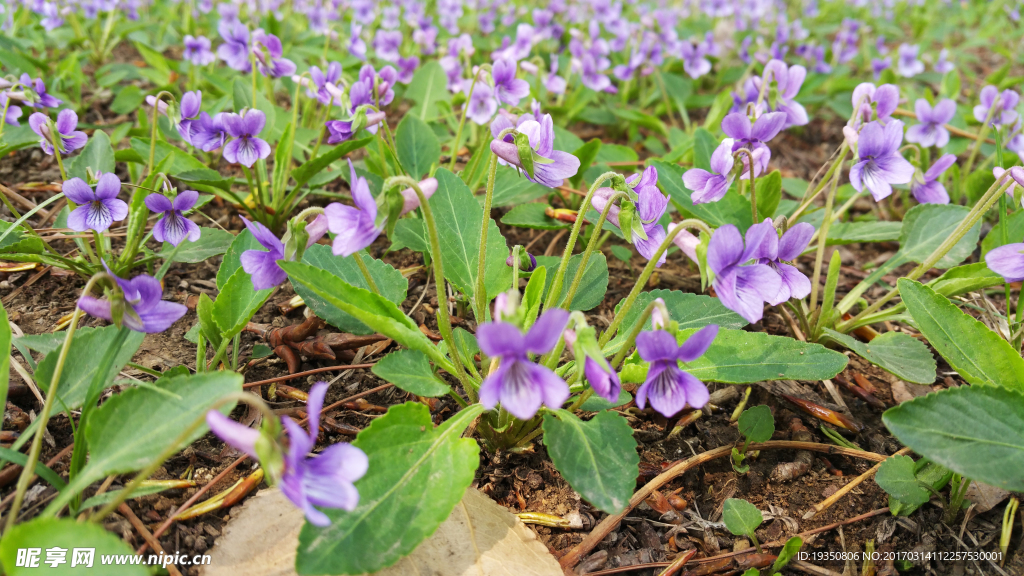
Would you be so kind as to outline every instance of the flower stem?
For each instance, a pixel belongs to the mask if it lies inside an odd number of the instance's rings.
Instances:
[[[827,243],[828,231],[832,220],[831,216],[838,185],[841,170],[837,170],[833,172],[830,190],[826,198],[826,202],[824,212],[826,215],[819,230],[818,237],[818,244],[815,259],[814,273],[812,279],[812,287],[810,297],[808,314],[813,313],[817,305],[817,299],[819,284],[825,249]]]
[[[486,292],[485,274],[486,264],[487,239],[493,195],[497,165],[497,155],[492,152],[490,156],[488,172],[488,178],[482,213],[483,212],[480,236],[480,245],[477,270],[477,284],[474,296],[474,312],[478,323],[486,322],[489,318],[489,311],[487,307],[488,298]]]
[[[991,128],[991,121],[1000,103],[1000,97],[997,95],[987,113],[986,118],[972,147],[967,161],[961,174],[961,190],[965,190],[966,181],[969,176],[982,143],[986,140],[988,133]]]
[[[164,96],[172,96],[169,92],[161,91],[155,98],[151,115],[151,141],[146,173],[147,176],[153,172],[155,161],[155,152],[157,137],[158,118],[159,104]],[[61,169],[63,175],[63,167]]]
[[[755,178],[754,159],[750,150],[745,148],[741,148],[734,153],[734,155],[745,154],[747,157],[749,172],[750,200],[752,215],[752,223],[757,224],[759,223],[757,211],[755,187]]]
[[[623,300],[620,310],[616,314],[608,328],[602,334],[598,344],[603,348],[607,344],[618,329],[623,320],[656,267],[657,262],[665,252],[676,236],[683,230],[689,228],[695,228],[710,235],[711,231],[705,223],[698,219],[687,219],[682,221],[672,230],[668,232],[665,239],[649,260],[628,296]]]
[[[381,295],[380,291],[372,276],[359,251],[357,251],[352,254],[364,278],[367,282],[369,288],[374,294]]]
[[[810,188],[798,208],[787,218],[791,222],[795,221],[820,193],[831,179],[834,173],[844,162],[849,149],[845,140],[839,151],[839,158],[835,160],[820,182],[811,192]]]
[[[465,123],[475,86],[483,70],[482,66],[474,76],[470,86],[466,101],[463,107],[461,118],[459,123],[454,142],[449,164],[449,170],[453,170],[457,159],[463,131]]]
[[[628,194],[622,192],[618,192],[610,197],[598,220],[594,225],[594,231],[583,254],[582,259],[570,285],[570,286],[565,298],[557,306],[568,309],[581,283],[590,257],[601,240],[601,236],[600,232],[615,201],[624,198],[628,198]],[[578,220],[584,216],[577,214]]]

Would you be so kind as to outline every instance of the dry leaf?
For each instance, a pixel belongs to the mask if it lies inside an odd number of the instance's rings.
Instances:
[[[375,576],[406,576],[410,574],[430,574],[434,576],[563,576],[559,565],[534,533],[504,508],[471,487],[448,518],[433,535],[395,565],[376,573]],[[293,576],[295,553],[299,532],[304,522],[303,514],[276,488],[259,492],[235,512],[211,552],[212,562],[200,573],[206,576]]]
[[[982,514],[989,511],[1008,497],[1010,492],[997,487],[975,481],[972,481],[968,488],[965,498],[975,504],[975,514]]]
[[[911,400],[915,398],[924,396],[932,391],[930,387],[906,382],[897,378],[890,378],[891,391],[894,401],[901,403]]]

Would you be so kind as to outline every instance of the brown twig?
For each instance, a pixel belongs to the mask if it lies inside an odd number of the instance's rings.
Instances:
[[[156,552],[162,554],[166,554],[156,539],[134,513],[126,503],[122,502],[118,508],[118,512],[123,515],[136,530],[148,545]],[[173,576],[183,576],[173,563],[167,565],[166,570]]]
[[[554,252],[557,242],[569,231],[568,227],[559,231],[551,240],[548,246],[543,255],[546,256],[551,256]]]
[[[46,463],[46,467],[51,467],[57,463],[57,462],[73,450],[74,444],[72,443],[57,454]],[[3,512],[9,506],[15,495],[15,492],[12,492],[0,502],[0,512]],[[22,466],[12,464],[2,471],[7,474],[7,470],[12,470],[11,474],[14,474],[16,478],[22,472]],[[33,476],[33,479],[29,481],[32,482],[39,476]]]
[[[967,138],[973,140],[978,140],[978,135],[958,128],[949,124],[943,124],[944,128],[952,134],[956,136]],[[892,115],[908,117],[916,117],[916,112],[903,109],[896,109]],[[994,140],[988,137],[985,141],[986,143],[995,144]]]
[[[611,532],[632,509],[648,498],[652,492],[673,479],[691,469],[710,461],[730,454],[734,446],[728,445],[709,451],[679,462],[657,476],[636,492],[622,512],[607,517],[579,544],[559,560],[563,569],[571,568],[575,565]],[[748,450],[779,449],[801,449],[832,454],[841,454],[881,462],[888,457],[873,453],[825,444],[789,441],[767,441],[769,442],[750,444]]]
[[[822,511],[828,509],[846,494],[861,483],[874,475],[884,461],[883,459],[870,469],[842,487],[836,493],[819,503],[814,505],[803,517],[805,519],[811,519]],[[911,451],[910,447],[906,447],[897,452],[892,456],[903,455]]]
[[[343,365],[328,367],[314,369],[255,382],[244,384],[242,388],[250,388],[272,383],[285,381],[310,375],[320,373],[331,371],[335,371],[353,369],[361,369],[370,368],[376,363],[366,363],[368,364]]]

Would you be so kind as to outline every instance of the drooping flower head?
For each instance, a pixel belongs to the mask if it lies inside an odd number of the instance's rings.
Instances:
[[[551,370],[530,360],[527,354],[545,354],[555,347],[569,318],[569,312],[559,309],[551,309],[544,312],[525,335],[514,324],[498,321],[481,324],[477,332],[478,342],[482,351],[490,357],[499,359],[499,367],[486,378],[479,389],[481,405],[491,410],[500,402],[503,408],[518,419],[527,420],[533,417],[542,404],[552,409],[558,409],[570,396],[568,385]]]
[[[276,237],[270,229],[258,222],[254,222],[242,217],[244,223],[251,234],[266,250],[247,250],[242,253],[240,259],[243,270],[250,275],[254,289],[261,290],[275,287],[286,279],[287,275],[276,262],[286,258],[286,247],[284,242]],[[305,226],[305,230],[309,237],[306,245],[307,249],[327,232],[327,218],[321,215]]]
[[[78,205],[68,216],[67,224],[70,229],[81,232],[92,230],[99,232],[106,231],[114,221],[120,221],[127,217],[129,210],[127,203],[117,198],[121,188],[121,182],[114,173],[106,173],[99,176],[95,191],[81,178],[74,178],[64,181],[62,188],[66,198]]]
[[[690,200],[695,204],[700,204],[719,201],[724,197],[735,178],[733,170],[735,162],[733,155],[734,139],[726,138],[714,151],[710,159],[710,172],[700,168],[693,168],[685,172],[682,177],[686,187],[693,192]]]
[[[636,402],[638,407],[643,408],[649,403],[653,409],[667,417],[672,417],[688,405],[694,409],[700,409],[708,402],[710,395],[704,383],[679,367],[679,362],[692,362],[704,354],[713,342],[718,332],[718,325],[708,325],[693,334],[680,346],[673,335],[663,330],[643,332],[636,339],[637,349],[642,359],[650,364],[646,380],[637,391]]]
[[[861,129],[858,139],[858,152],[859,160],[850,170],[850,183],[857,191],[861,191],[866,187],[877,202],[892,194],[892,184],[904,184],[909,183],[914,173],[914,168],[899,152],[903,134],[903,123],[897,120],[890,120],[884,127],[877,122],[870,122]]]
[[[946,190],[942,183],[938,181],[941,176],[956,160],[956,156],[952,154],[946,154],[935,161],[933,165],[922,174],[919,170],[915,170],[914,176],[910,184],[910,188],[913,195],[918,202],[924,204],[948,204],[950,199]]]
[[[177,247],[186,237],[193,243],[199,240],[201,233],[200,227],[194,222],[185,217],[184,213],[191,209],[198,200],[199,192],[192,190],[186,190],[176,196],[173,201],[160,193],[152,193],[146,197],[145,204],[151,212],[163,214],[160,219],[153,227],[153,238],[159,242],[167,242]]]
[[[183,93],[180,103],[180,120],[177,125],[177,131],[186,142],[193,145],[193,137],[195,130],[193,126],[199,117],[202,100],[202,95],[201,91],[191,91]]]
[[[117,277],[104,262],[104,267],[108,275],[114,279],[121,293],[109,299],[98,299],[90,295],[82,295],[78,301],[78,307],[90,315],[113,322],[116,314],[119,321],[133,331],[147,333],[157,333],[165,331],[188,311],[185,305],[162,300],[163,289],[159,280],[146,274],[141,274],[129,280]]]
[[[28,106],[36,108],[54,108],[60,105],[63,101],[48,93],[44,81],[40,78],[32,79],[27,73],[23,73],[19,80],[21,85],[27,89],[23,101]]]
[[[581,165],[578,158],[569,153],[553,149],[554,139],[554,127],[550,114],[544,114],[538,119],[521,119],[515,130],[521,135],[519,139],[511,134],[506,134],[502,140],[492,140],[490,148],[501,160],[524,171],[529,180],[551,188],[560,186],[565,179],[574,176]]]
[[[915,110],[919,124],[911,127],[907,130],[906,137],[907,141],[920,144],[925,147],[936,147],[941,148],[948,144],[950,135],[944,125],[952,119],[956,110],[956,103],[950,99],[944,99],[938,102],[933,107],[923,98],[915,101]]]
[[[985,260],[988,268],[1003,277],[1006,283],[1019,282],[1024,280],[1024,243],[1014,243],[998,247],[991,250],[985,255]]]
[[[84,147],[88,140],[87,136],[84,132],[76,130],[78,119],[77,114],[70,108],[59,111],[57,119],[53,126],[57,132],[57,143],[62,154],[68,154],[77,149]],[[35,112],[29,118],[29,124],[31,128],[40,138],[40,146],[46,154],[53,155],[54,149],[49,117],[45,113]]]
[[[20,125],[18,121],[22,114],[22,110],[19,106],[11,104],[7,92],[0,91],[0,114],[6,109],[6,113],[3,118],[0,118],[0,122],[4,122],[9,125],[14,126],[18,126]]]
[[[618,399],[621,389],[621,381],[618,374],[604,356],[598,343],[595,329],[589,325],[576,330],[566,329],[563,334],[567,348],[572,350],[577,363],[583,362],[584,376],[596,394],[609,402],[613,403]]]
[[[310,390],[306,408],[309,425],[308,433],[289,417],[281,416],[281,423],[288,433],[289,445],[284,454],[284,466],[280,487],[283,494],[304,512],[307,520],[315,526],[324,527],[331,525],[329,517],[315,507],[336,508],[353,511],[359,503],[359,494],[354,483],[365,475],[369,467],[369,461],[363,450],[346,443],[333,444],[314,457],[308,457],[315,446],[319,428],[320,416],[328,386],[325,381],[315,383]],[[207,412],[206,420],[212,432],[230,445],[257,459],[257,444],[261,439],[261,432],[238,423],[215,410]]]
[[[764,302],[774,300],[782,289],[780,276],[771,267],[752,261],[763,257],[762,248],[764,237],[770,231],[763,227],[752,227],[747,232],[745,249],[744,240],[735,226],[728,224],[716,229],[709,242],[706,257],[708,267],[714,275],[713,287],[723,305],[744,317],[748,322],[755,323],[762,319]],[[773,227],[770,234],[776,234]]]
[[[326,71],[322,71],[318,66],[310,66],[310,75],[315,93],[307,90],[307,94],[313,96],[322,104],[327,105],[332,103],[340,104],[341,100],[338,96],[342,92],[336,86],[341,77],[342,68],[340,62],[332,62],[328,64]],[[337,96],[335,90],[339,93]]]
[[[266,120],[266,116],[262,111],[251,109],[246,112],[244,116],[232,113],[225,114],[222,118],[223,125],[227,134],[234,138],[224,146],[223,158],[229,162],[250,167],[258,160],[267,158],[271,152],[269,144],[258,136],[264,127]]]
[[[257,66],[260,73],[271,78],[276,78],[292,75],[296,70],[296,65],[289,59],[283,57],[283,49],[281,41],[277,36],[267,33],[260,28],[252,33],[252,49],[256,58]]]
[[[665,228],[658,222],[666,211],[669,199],[656,187],[658,175],[654,166],[649,166],[640,174],[632,176],[626,183],[636,196],[635,210],[630,206],[632,213],[627,225],[621,221],[621,207],[613,205],[609,210],[608,221],[620,229],[625,225],[629,228],[622,233],[630,233],[630,240],[644,258],[651,259],[657,251],[666,236]],[[599,188],[592,198],[592,207],[599,212],[603,211],[611,197],[616,193],[613,188]],[[660,267],[666,260],[666,253],[662,253],[656,265]]]

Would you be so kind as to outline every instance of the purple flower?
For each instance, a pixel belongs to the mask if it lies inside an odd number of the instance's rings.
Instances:
[[[603,68],[599,66],[598,60],[591,54],[587,53],[581,58],[581,82],[588,88],[597,92],[605,92],[614,93],[618,91],[612,84],[608,76],[602,73]]]
[[[915,103],[915,107],[917,118],[920,123],[907,129],[906,138],[908,142],[917,143],[926,148],[934,146],[940,148],[948,144],[950,136],[944,125],[952,119],[956,110],[956,103],[950,99],[944,99],[936,103],[934,108],[924,99],[918,99]]]
[[[700,242],[699,238],[685,229],[673,237],[673,242],[693,263],[698,263],[698,257],[696,253],[696,249]],[[670,235],[678,224],[674,222],[670,222],[667,229]]]
[[[733,169],[734,165],[733,148],[733,139],[727,138],[716,148],[710,159],[711,172],[698,168],[691,169],[684,173],[682,178],[686,187],[692,191],[691,200],[694,204],[700,204],[720,201],[727,192],[734,179]]]
[[[552,55],[550,59],[550,71],[543,76],[543,83],[546,90],[551,93],[556,94],[562,94],[566,91],[567,83],[565,79],[558,75],[558,60],[556,56]]]
[[[399,57],[397,61],[398,71],[397,81],[404,84],[409,84],[413,78],[416,70],[420,63],[420,58],[417,56],[412,56],[408,58]]]
[[[565,179],[574,176],[580,167],[580,160],[570,153],[553,149],[554,137],[553,123],[550,114],[545,114],[536,120],[531,118],[520,122],[516,129],[520,133],[527,135],[534,157],[539,156],[543,161],[533,161],[533,175],[525,174],[527,178],[550,188],[560,186]],[[524,168],[519,156],[519,150],[512,135],[508,133],[503,140],[492,140],[490,146],[492,151],[502,160],[520,169]]]
[[[795,65],[787,68],[784,62],[777,60],[771,60],[766,65],[761,79],[762,83],[776,81],[778,96],[773,111],[786,113],[786,122],[784,128],[806,125],[810,120],[804,107],[794,100],[799,92],[806,77],[807,71],[803,66]]]
[[[501,59],[494,62],[492,70],[492,75],[495,85],[495,95],[498,101],[516,107],[521,99],[529,95],[530,89],[528,81],[516,78],[517,64],[514,60],[506,59]]]
[[[358,83],[362,84],[370,98],[369,102],[381,108],[391,103],[395,95],[393,89],[398,77],[398,72],[391,66],[385,66],[378,74],[372,65],[366,64],[360,70]],[[357,106],[355,97],[351,97],[353,109]],[[352,92],[355,92],[357,82],[352,85]]]
[[[766,143],[775,137],[785,125],[788,119],[787,114],[782,112],[773,112],[763,114],[752,124],[748,116],[740,112],[736,112],[727,115],[722,122],[722,130],[726,135],[735,140],[732,152],[745,148],[753,152],[761,151],[755,158],[755,176],[767,170],[771,153]],[[742,171],[741,177],[748,176],[749,168]],[[746,167],[748,161],[747,156],[743,154],[742,159]]]
[[[180,112],[181,120],[177,126],[177,130],[183,139],[188,143],[194,145],[192,139],[195,131],[193,125],[199,117],[202,99],[202,95],[201,91],[191,91],[183,93],[180,103]]]
[[[296,70],[296,65],[291,60],[282,57],[283,52],[282,43],[277,36],[267,33],[258,28],[252,35],[253,49],[257,63],[257,67],[260,73],[271,78],[276,78],[292,75]]]
[[[763,303],[775,299],[780,292],[782,282],[779,275],[767,265],[758,263],[747,264],[751,261],[765,256],[761,251],[765,242],[764,237],[767,233],[775,234],[774,229],[770,231],[763,227],[751,227],[746,234],[746,249],[744,249],[744,240],[735,226],[728,224],[717,229],[712,236],[707,249],[707,263],[709,268],[715,275],[713,283],[715,291],[723,305],[739,314],[752,323],[760,321],[763,315]]]
[[[224,118],[227,113],[218,113],[212,117],[207,112],[201,112],[198,118],[190,123],[191,144],[197,148],[208,152],[216,149],[222,146],[226,138],[226,130],[224,124]]]
[[[102,232],[108,229],[113,222],[123,220],[128,214],[129,209],[127,203],[117,198],[121,187],[121,181],[112,173],[105,173],[100,176],[95,191],[81,178],[73,178],[63,183],[62,189],[67,199],[79,206],[69,213],[67,225],[73,230],[81,232],[92,230]]]
[[[705,57],[705,53],[701,45],[688,41],[682,41],[679,46],[683,62],[684,71],[692,78],[696,79],[709,73],[712,67],[711,62]]]
[[[868,123],[860,131],[858,143],[859,160],[850,170],[850,182],[857,191],[861,191],[866,187],[877,202],[892,194],[892,184],[904,184],[909,183],[914,173],[914,167],[898,152],[903,136],[903,123],[897,120],[891,120],[884,127],[877,122]]]
[[[403,40],[403,36],[402,31],[378,29],[373,42],[374,48],[378,57],[385,61],[394,62],[400,57],[399,49]]]
[[[623,230],[623,233],[630,233],[632,242],[642,256],[648,260],[652,258],[666,237],[665,228],[658,223],[666,211],[669,200],[656,186],[658,175],[655,167],[651,166],[646,168],[642,174],[635,175],[626,183],[637,195],[636,214],[644,234],[640,234],[635,223],[631,230]],[[592,200],[592,207],[599,212],[603,211],[609,199],[616,192],[611,188],[600,188],[595,194]],[[617,205],[609,209],[608,220],[614,225],[621,228],[619,219],[620,209]],[[660,267],[666,260],[666,253],[663,253],[656,265]]]
[[[68,154],[75,150],[83,147],[87,142],[88,138],[84,132],[76,130],[78,119],[77,115],[73,110],[66,109],[59,111],[57,120],[54,124],[58,134],[57,140],[63,154]],[[29,125],[34,132],[41,137],[40,145],[45,154],[54,155],[54,149],[51,134],[50,120],[46,114],[39,112],[35,112],[29,118]]]
[[[242,216],[243,221],[254,238],[268,251],[254,250],[248,250],[243,252],[240,258],[243,270],[250,275],[254,289],[261,290],[275,287],[281,283],[287,278],[287,274],[278,266],[277,261],[284,258],[284,244],[267,227],[258,222],[252,222]]]
[[[1014,197],[1015,191],[1018,186],[1024,187],[1024,169],[1019,166],[1014,166],[1007,171],[1000,167],[996,167],[992,168],[992,173],[998,183],[1002,183],[1001,180],[1008,171],[1013,180],[1013,181],[1006,190],[1007,196],[1012,200]],[[1022,206],[1024,206],[1024,199],[1022,199]]]
[[[944,48],[940,51],[937,59],[934,65],[935,72],[942,74],[950,72],[955,69],[955,65],[948,61],[949,50]]]
[[[487,124],[494,115],[498,107],[498,103],[495,98],[493,89],[485,83],[478,82],[474,88],[471,96],[466,104],[467,107],[466,114],[470,119],[479,125]]]
[[[559,309],[551,309],[544,312],[524,336],[514,324],[498,321],[481,324],[476,332],[480,348],[487,355],[500,360],[500,366],[484,380],[479,391],[480,402],[485,408],[492,409],[500,402],[503,408],[518,419],[527,420],[534,416],[542,404],[552,409],[558,409],[568,398],[570,394],[567,384],[549,369],[530,361],[528,354],[545,354],[555,347],[568,320],[569,312]]]
[[[334,102],[340,104],[340,100],[329,87],[335,87],[340,79],[342,70],[340,62],[330,62],[327,67],[326,73],[316,66],[310,67],[310,74],[313,85],[316,89],[315,96],[321,104],[328,105]]]
[[[915,171],[914,177],[910,184],[911,191],[917,201],[923,204],[947,204],[951,201],[942,183],[938,182],[938,178],[955,162],[956,156],[952,154],[946,154],[938,159],[923,175],[919,171]]]
[[[46,86],[41,78],[32,79],[27,73],[23,73],[19,80],[22,85],[27,88],[32,90],[33,94],[26,98],[24,102],[28,106],[37,108],[41,107],[52,108],[59,106],[63,101],[47,93]]]
[[[678,362],[693,362],[707,351],[717,335],[719,327],[715,325],[708,325],[693,334],[681,346],[677,345],[675,336],[663,330],[659,330],[641,333],[636,340],[637,349],[642,359],[650,364],[646,379],[636,393],[636,402],[638,407],[645,408],[649,400],[652,408],[666,417],[672,417],[688,405],[694,409],[701,409],[709,400],[709,392],[706,386],[698,379],[680,368]]]
[[[333,121],[327,121],[325,124],[329,131],[328,144],[336,144],[350,139],[356,133],[354,120],[335,120]],[[384,121],[387,116],[382,112],[372,112],[365,115],[366,119],[363,127],[375,133],[378,124]]]
[[[618,399],[621,389],[621,381],[619,376],[605,358],[601,354],[600,348],[597,343],[593,328],[584,328],[586,332],[579,340],[576,331],[568,329],[564,331],[563,335],[567,347],[573,350],[577,364],[582,363],[586,379],[596,394],[608,401],[613,403]]]
[[[1,121],[13,126],[20,126],[18,119],[22,116],[22,111],[21,107],[9,103],[9,98],[7,92],[0,92],[0,114],[6,109],[6,113],[4,117]]]
[[[322,381],[314,384],[310,391],[306,406],[310,433],[305,432],[292,418],[281,417],[282,424],[287,431],[290,443],[284,455],[284,468],[280,487],[283,494],[304,512],[307,520],[315,526],[324,527],[331,525],[330,518],[315,507],[336,508],[353,511],[359,503],[359,493],[353,483],[363,477],[368,470],[369,462],[365,452],[347,443],[333,444],[314,457],[307,457],[315,446],[324,399],[329,385]],[[215,410],[207,412],[206,421],[211,430],[226,443],[244,452],[253,458],[257,458],[256,445],[261,436],[260,432],[234,421]]]
[[[248,73],[251,69],[249,53],[249,32],[247,26],[236,20],[232,21],[222,20],[218,27],[219,33],[225,42],[217,48],[217,56],[227,64],[232,69]]]
[[[172,201],[162,194],[152,193],[145,198],[145,203],[149,210],[155,213],[162,213],[162,217],[153,228],[153,238],[159,242],[168,242],[176,247],[187,237],[192,243],[198,241],[201,233],[200,228],[197,224],[184,217],[183,213],[191,209],[198,199],[199,193],[193,190],[187,190],[175,196],[177,197]]]
[[[40,20],[40,24],[49,32],[54,30],[60,27],[64,24],[64,20],[60,13],[60,9],[55,2],[44,2],[40,14],[44,17]]]
[[[998,98],[998,107],[992,114],[991,122],[993,126],[1014,124],[1018,116],[1015,109],[1019,101],[1019,95],[1016,91],[1008,89],[1000,93],[994,85],[988,85],[983,88],[980,97],[980,104],[975,106],[973,110],[975,119],[984,124],[991,110]]]
[[[205,66],[214,62],[217,58],[211,50],[211,41],[204,36],[193,37],[187,34],[184,38],[184,48],[183,57],[188,60],[195,66]]]
[[[795,260],[806,248],[815,232],[813,225],[806,223],[797,223],[786,231],[780,239],[770,217],[763,222],[752,227],[761,227],[765,230],[752,231],[748,229],[747,238],[761,238],[761,246],[752,249],[749,240],[747,248],[756,250],[756,263],[767,265],[779,275],[781,282],[779,293],[775,297],[766,300],[769,304],[777,305],[794,298],[803,298],[811,292],[811,281],[794,266],[784,263]]]
[[[877,80],[879,79],[883,71],[891,67],[891,62],[889,58],[872,58],[871,63],[873,77]]]
[[[268,157],[271,151],[269,144],[256,136],[263,130],[266,119],[265,115],[262,111],[250,109],[244,116],[232,113],[225,114],[222,119],[227,134],[235,138],[224,147],[223,156],[228,162],[250,167],[258,160]]]
[[[864,122],[869,122],[876,113],[878,120],[883,121],[888,119],[898,106],[899,98],[899,90],[895,85],[885,84],[876,88],[874,84],[868,83],[862,83],[853,90],[852,103],[855,109],[860,111],[860,115]]]
[[[897,69],[899,75],[906,78],[910,78],[924,72],[925,68],[924,64],[918,59],[919,45],[911,45],[904,43],[899,46],[898,52]]]
[[[123,324],[133,331],[147,333],[157,333],[165,331],[189,310],[185,305],[162,300],[163,289],[160,281],[144,273],[129,280],[117,277],[103,262],[106,271],[114,280],[123,293],[123,299],[118,300],[124,307],[122,318]],[[92,316],[112,321],[114,315],[111,301],[98,299],[89,295],[81,295],[77,304],[80,309]]]
[[[998,247],[991,250],[985,255],[985,260],[989,269],[1002,276],[1007,283],[1018,282],[1024,280],[1024,243],[1015,243]]]

